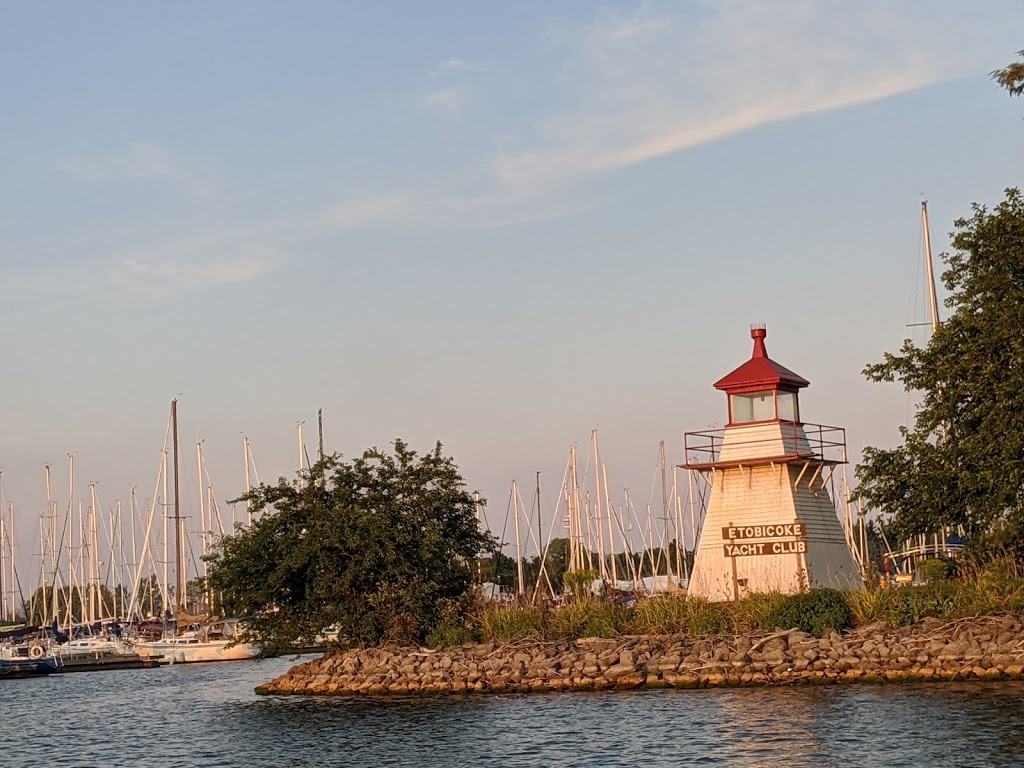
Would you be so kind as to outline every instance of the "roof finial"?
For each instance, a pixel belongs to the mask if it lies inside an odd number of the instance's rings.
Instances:
[[[754,346],[752,358],[766,358],[767,354],[764,340],[766,336],[766,328],[765,324],[751,324],[750,329],[751,337],[754,341]]]

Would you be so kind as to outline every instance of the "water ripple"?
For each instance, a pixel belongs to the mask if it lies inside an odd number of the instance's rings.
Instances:
[[[275,660],[75,674],[2,682],[3,716],[0,720],[0,764],[8,768],[48,765],[177,768],[396,766],[463,768],[573,766],[601,768],[648,766],[822,766],[978,766],[1024,766],[1024,683],[907,686],[822,687],[545,695],[511,699],[488,696],[389,699],[256,697],[252,687],[283,672],[294,659]]]

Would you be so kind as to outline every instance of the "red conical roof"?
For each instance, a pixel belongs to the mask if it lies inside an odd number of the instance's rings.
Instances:
[[[777,389],[793,391],[809,386],[810,382],[792,371],[772,360],[767,355],[765,346],[766,328],[762,326],[751,327],[751,336],[755,343],[751,359],[715,383],[714,387],[730,394],[771,389]]]

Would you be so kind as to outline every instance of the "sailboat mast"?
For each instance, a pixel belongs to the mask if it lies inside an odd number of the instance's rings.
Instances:
[[[519,507],[519,497],[517,481],[513,479],[512,493],[515,524],[516,548],[517,574],[517,595],[521,597],[524,593],[524,578],[522,552],[520,530]]]
[[[665,453],[665,441],[661,440],[659,446],[659,466],[661,478],[662,502],[662,531],[661,550],[666,559],[666,566],[668,579],[671,583],[674,577],[672,566],[672,562],[667,549],[667,540],[669,513],[666,454]],[[678,539],[678,531],[676,537]]]
[[[161,499],[162,521],[162,542],[163,546],[161,612],[166,619],[170,609],[169,574],[169,552],[170,546],[169,529],[169,519],[168,458],[165,438],[162,454],[161,471],[162,495]]]
[[[247,517],[247,523],[248,527],[252,528],[252,522],[251,501],[248,497],[252,489],[250,474],[250,461],[251,461],[249,444],[247,436],[243,436],[243,443],[245,466],[246,501]]]
[[[928,220],[927,201],[922,201],[922,224],[927,276],[928,281],[932,331],[934,333],[938,330],[940,322],[936,286],[930,237],[930,229]]]
[[[324,439],[323,420],[322,409],[318,409],[318,460],[323,462],[324,456]]]
[[[50,464],[46,464],[45,470],[47,505],[47,510],[49,517],[49,528],[52,589],[51,593],[52,613],[52,619],[56,620],[58,612],[57,583],[58,579],[57,575],[58,561],[56,547],[56,527],[57,515],[55,503],[52,499],[51,476]]]
[[[68,512],[65,525],[67,531],[68,577],[66,608],[66,622],[69,628],[72,624],[72,596],[75,583],[73,566],[74,562],[73,557],[74,524],[73,517],[74,475],[74,461],[73,454],[68,454],[69,460],[69,491]]]
[[[173,399],[171,406],[173,440],[172,444],[173,450],[173,478],[174,500],[175,546],[175,562],[176,582],[175,603],[176,613],[182,608],[184,592],[182,578],[180,523],[179,472],[178,432],[177,409],[177,400]]]
[[[611,501],[609,492],[606,465],[602,464],[599,467],[599,473],[603,475],[603,480],[605,504],[608,520],[608,540],[610,547],[610,557],[611,577],[612,583],[617,589],[618,585],[618,576],[615,531],[615,508]],[[619,525],[621,529],[621,515],[620,513]]]
[[[602,581],[606,580],[607,573],[606,556],[604,544],[604,525],[602,516],[600,470],[600,456],[597,429],[592,429],[592,445],[594,456],[595,478],[595,507],[599,561],[599,574]]]
[[[537,543],[540,566],[543,567],[545,553],[542,538],[542,517],[541,498],[540,475],[539,469],[536,473],[536,490],[538,530],[537,535]]]
[[[582,570],[582,544],[581,523],[576,448],[573,444],[570,448],[571,476],[571,482],[570,495],[571,503],[570,522],[572,526],[571,539],[572,549],[571,570],[575,571]]]
[[[90,505],[87,523],[88,546],[89,550],[88,563],[88,572],[86,582],[86,589],[89,611],[89,621],[94,622],[100,619],[101,608],[97,602],[98,593],[98,548],[96,496],[95,491],[95,483],[89,483],[88,487],[90,491]]]
[[[207,574],[205,558],[208,552],[208,547],[207,543],[208,531],[212,530],[212,521],[208,529],[207,526],[207,511],[205,501],[205,495],[203,469],[202,441],[197,443],[197,487],[199,499],[200,521],[200,540],[203,568],[202,577],[205,580]]]

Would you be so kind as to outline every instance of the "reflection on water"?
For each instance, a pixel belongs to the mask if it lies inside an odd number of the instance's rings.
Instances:
[[[207,766],[473,766],[670,766],[689,765],[774,766],[1024,766],[1024,684],[952,684],[898,687],[821,687],[547,695],[505,700],[492,696],[372,700],[256,697],[252,687],[283,672],[294,660],[274,660],[60,675],[37,679],[0,681],[4,715],[0,719],[0,764],[11,767],[53,765],[186,767]]]

